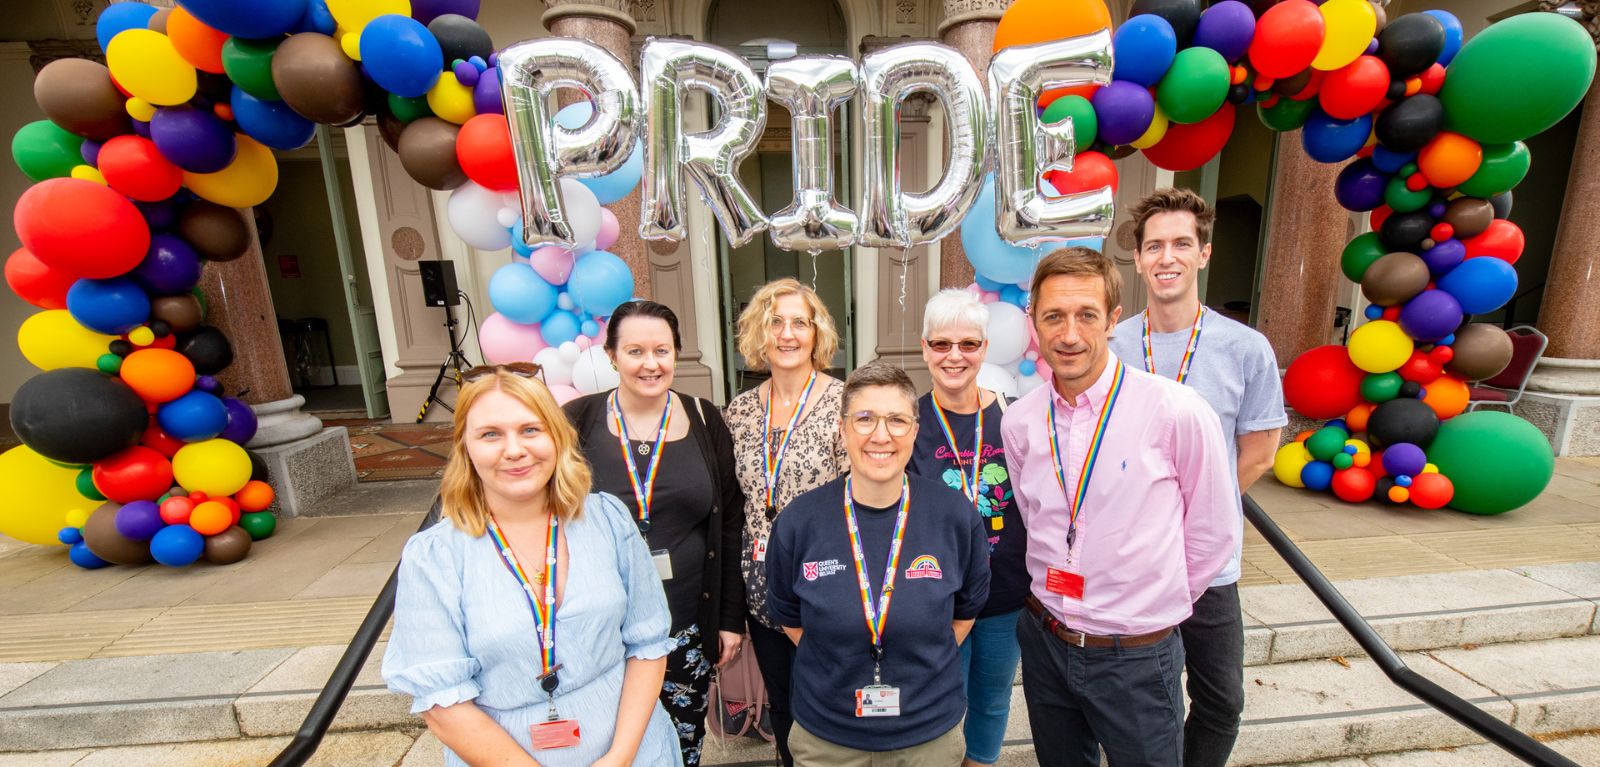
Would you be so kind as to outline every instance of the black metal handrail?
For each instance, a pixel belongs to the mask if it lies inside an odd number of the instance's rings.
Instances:
[[[292,740],[271,763],[268,767],[300,767],[315,754],[393,612],[399,567],[398,562],[339,661]],[[440,501],[436,498],[418,529],[418,533],[439,521]]]
[[[1518,758],[1537,767],[1580,767],[1577,763],[1491,715],[1411,669],[1366,620],[1250,496],[1244,495],[1245,516],[1391,681],[1404,690]]]

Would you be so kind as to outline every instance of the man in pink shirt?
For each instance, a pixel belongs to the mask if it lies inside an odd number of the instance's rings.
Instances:
[[[1176,629],[1238,546],[1237,499],[1227,448],[1217,416],[1194,390],[1122,363],[1107,347],[1120,313],[1120,278],[1111,259],[1084,248],[1066,248],[1047,255],[1036,267],[1029,308],[1051,381],[1015,402],[1005,414],[1002,429],[1018,504],[1028,532],[1027,564],[1033,586],[1018,627],[1025,696],[1038,759],[1044,767],[1094,767],[1103,747],[1112,765],[1182,766],[1184,713],[1180,676],[1185,660]]]

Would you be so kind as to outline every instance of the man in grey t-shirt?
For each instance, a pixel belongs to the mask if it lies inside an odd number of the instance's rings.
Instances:
[[[1193,191],[1158,188],[1133,208],[1137,247],[1135,264],[1149,295],[1148,310],[1117,324],[1110,346],[1119,359],[1195,388],[1218,414],[1226,437],[1231,437],[1230,453],[1241,494],[1270,467],[1286,418],[1276,357],[1266,338],[1253,329],[1203,307],[1198,297],[1197,274],[1209,264],[1214,211]],[[1181,625],[1192,706],[1184,730],[1184,767],[1223,767],[1236,741],[1243,707],[1243,625],[1237,586],[1241,568],[1238,550],[1194,606],[1193,615]]]

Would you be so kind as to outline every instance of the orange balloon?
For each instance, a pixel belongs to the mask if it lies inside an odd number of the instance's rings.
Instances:
[[[274,498],[274,492],[271,486],[264,482],[257,480],[252,480],[234,495],[240,509],[247,512],[257,512],[265,510],[272,502]]]
[[[182,58],[200,70],[223,75],[222,50],[223,45],[229,36],[201,22],[180,5],[174,8],[167,20],[167,35]]]
[[[1423,402],[1433,410],[1440,420],[1449,419],[1464,412],[1469,403],[1469,387],[1465,381],[1452,375],[1447,374],[1439,377],[1432,382],[1423,386],[1424,392]]]
[[[1086,99],[1092,99],[1102,86],[1095,84],[1090,84],[1057,89],[1047,90],[1042,93],[1037,101],[1037,106],[1041,109],[1046,108],[1057,99],[1066,96],[1074,95],[1081,96]]]
[[[1446,189],[1460,185],[1477,172],[1482,162],[1482,147],[1474,140],[1453,132],[1442,131],[1424,146],[1418,155],[1418,167],[1430,184],[1438,188]]]
[[[993,50],[997,52],[1008,47],[1055,41],[1112,28],[1111,13],[1103,0],[1017,0],[1006,9],[996,28]]]
[[[233,519],[232,513],[226,505],[216,501],[206,501],[196,506],[190,515],[188,524],[197,532],[206,536],[215,535],[226,530],[232,525]]]
[[[1377,407],[1371,403],[1361,403],[1350,410],[1347,414],[1345,420],[1350,433],[1364,432],[1367,430],[1370,415]]]
[[[196,372],[192,362],[182,354],[172,350],[157,348],[145,348],[132,352],[123,361],[118,374],[122,380],[142,398],[151,402],[160,403],[172,401],[186,394],[194,385]]]
[[[1297,442],[1304,442],[1315,433],[1315,430],[1306,430],[1297,434],[1295,440]]]

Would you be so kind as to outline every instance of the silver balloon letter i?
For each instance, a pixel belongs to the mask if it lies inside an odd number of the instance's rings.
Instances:
[[[772,63],[766,74],[767,97],[787,108],[791,115],[794,201],[771,217],[769,236],[774,244],[785,250],[814,252],[847,248],[855,239],[860,217],[835,200],[833,178],[832,116],[836,110],[853,96],[858,88],[858,74],[855,64],[847,58],[835,56],[804,56]]]

